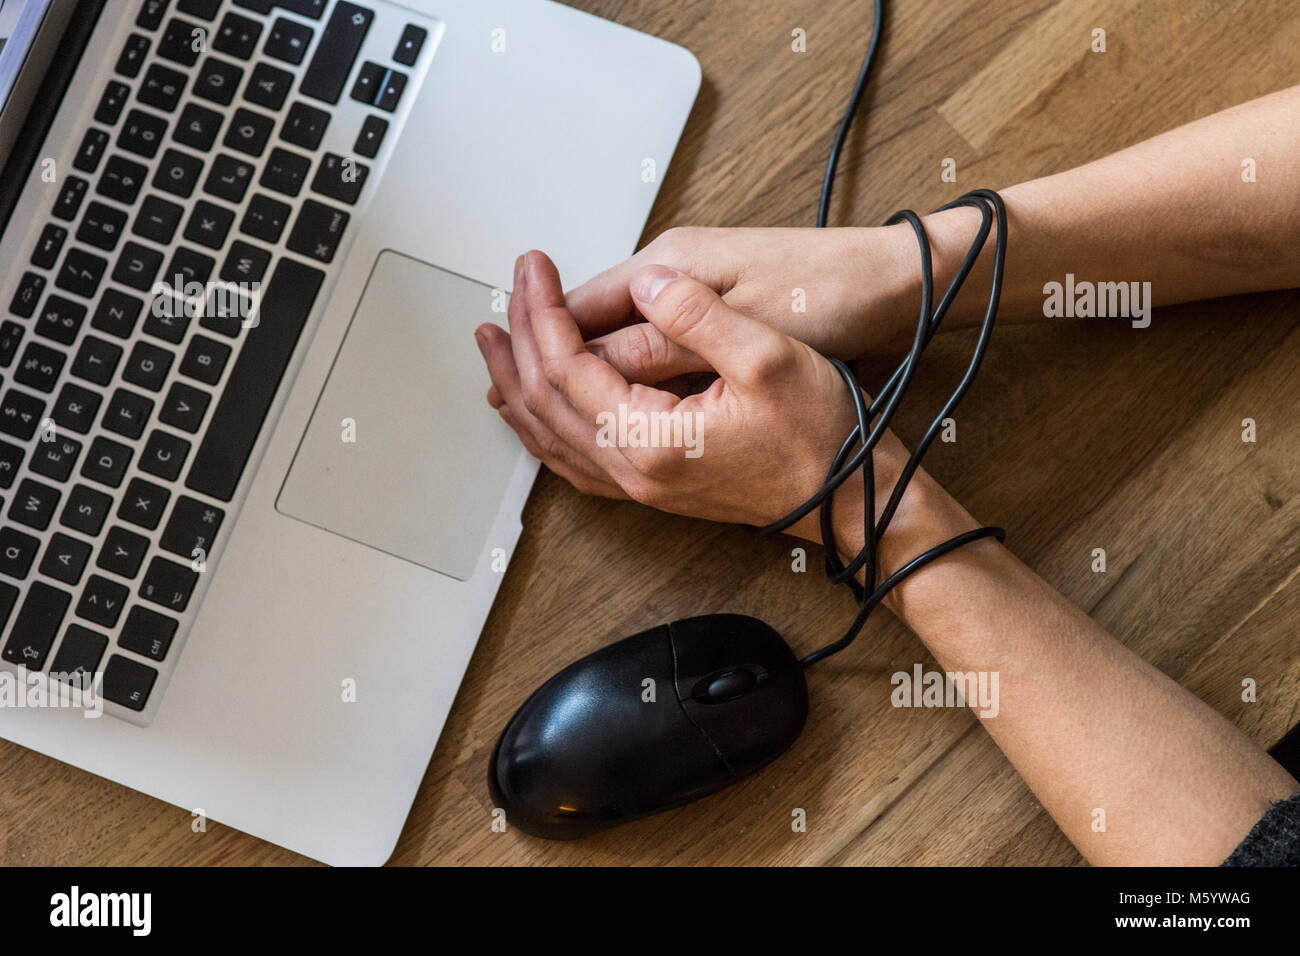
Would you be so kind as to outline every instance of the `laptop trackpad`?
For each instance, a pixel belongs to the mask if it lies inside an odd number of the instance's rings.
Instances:
[[[520,452],[518,440],[483,398],[490,381],[471,334],[478,324],[502,318],[492,311],[492,288],[400,254],[386,250],[379,255],[277,501],[278,511],[352,540],[464,581],[474,571]]]

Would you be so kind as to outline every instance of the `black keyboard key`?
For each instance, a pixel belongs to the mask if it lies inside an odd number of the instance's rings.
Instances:
[[[303,94],[331,104],[337,103],[374,17],[373,12],[358,5],[340,0],[334,7],[300,87]]]
[[[160,522],[170,497],[170,491],[158,485],[136,477],[130,481],[118,509],[117,516],[121,519],[149,530],[155,530]]]
[[[183,245],[175,250],[166,274],[172,284],[179,282],[187,295],[200,290],[189,288],[195,285],[200,286],[207,282],[215,265],[215,259]]]
[[[188,198],[197,184],[203,169],[203,160],[175,149],[168,148],[163,154],[152,182],[154,187],[182,198]]]
[[[266,161],[259,181],[260,185],[290,196],[297,196],[303,185],[311,166],[311,159],[276,146],[271,152]]]
[[[320,19],[329,0],[233,0],[235,5],[255,12],[264,14],[269,13],[274,7],[315,19]]]
[[[270,243],[278,242],[292,212],[291,207],[285,203],[260,193],[252,196],[239,229],[249,235]]]
[[[23,447],[4,441],[0,441],[0,488],[7,489],[11,487],[24,458],[25,452]]]
[[[274,119],[241,107],[235,111],[231,124],[223,141],[223,145],[255,157],[260,156],[264,150],[274,128]]]
[[[169,0],[144,0],[136,19],[136,25],[143,29],[153,31],[159,27],[168,5]]]
[[[393,55],[393,61],[409,66],[414,65],[427,38],[427,29],[411,24],[406,24]]]
[[[0,326],[0,367],[8,367],[12,364],[24,334],[24,327],[10,320],[5,320]]]
[[[82,476],[114,489],[122,483],[122,478],[131,462],[131,450],[127,447],[100,435],[91,445],[82,466]],[[95,531],[86,531],[92,535],[99,535],[99,525],[104,523],[104,516],[97,507],[94,511],[87,512],[87,516],[94,516],[96,523]],[[64,523],[72,527],[79,527],[68,522],[68,514],[64,511]]]
[[[19,483],[7,515],[11,520],[37,530],[45,530],[52,519],[61,496],[59,490],[41,482],[26,478]]]
[[[7,662],[24,666],[29,670],[38,670],[42,668],[71,601],[71,594],[40,581],[33,581],[30,585],[2,655]]]
[[[166,655],[179,625],[175,619],[158,613],[140,605],[134,605],[129,612],[117,641],[120,647],[156,661],[162,661]]]
[[[332,261],[338,249],[345,228],[350,218],[349,214],[309,199],[303,202],[296,221],[287,241],[288,248],[295,252],[324,263]]]
[[[123,388],[115,390],[106,410],[102,423],[104,428],[131,439],[138,439],[142,433],[155,404],[149,399]]]
[[[326,153],[320,163],[312,184],[312,190],[344,203],[355,204],[365,183],[370,168],[350,157],[345,157],[332,153]]]
[[[155,63],[149,67],[137,93],[138,100],[146,105],[168,112],[175,110],[185,89],[187,79],[186,75],[163,65]]]
[[[164,119],[138,110],[133,109],[128,112],[116,142],[118,147],[147,158],[154,158],[166,132],[167,124]]]
[[[107,85],[95,112],[94,119],[98,122],[111,126],[116,124],[130,95],[130,87],[118,81],[110,81]]]
[[[116,72],[127,77],[133,78],[137,76],[146,57],[151,43],[148,38],[140,34],[133,33],[129,36],[117,61],[115,68]]]
[[[255,66],[244,94],[245,99],[252,103],[277,111],[282,107],[292,86],[293,74],[267,63],[261,62]]]
[[[77,233],[77,240],[106,251],[112,251],[116,246],[124,230],[128,218],[127,213],[99,202],[94,200],[88,204]],[[70,250],[69,259],[73,255]]]
[[[69,626],[50,667],[50,678],[65,682],[83,691],[89,690],[108,644],[108,637],[74,623]]]
[[[122,348],[110,342],[88,334],[82,340],[71,367],[72,374],[85,380],[101,386],[107,386],[111,380],[123,353]]]
[[[27,346],[15,372],[14,378],[17,383],[48,393],[53,391],[66,360],[64,353],[47,347],[38,342],[32,341]]]
[[[221,152],[214,160],[203,188],[205,192],[236,204],[242,201],[247,189],[253,178],[254,168],[250,163]]]
[[[183,358],[179,370],[181,374],[209,385],[216,385],[219,381],[232,351],[230,346],[201,335],[195,335],[191,339]]]
[[[133,347],[123,371],[122,377],[125,382],[136,385],[151,391],[160,391],[170,370],[174,357],[171,352],[144,341],[137,341]]]
[[[253,315],[253,302],[233,288],[214,286],[209,295],[200,323],[202,327],[232,338],[237,338],[247,320]]]
[[[263,49],[264,54],[296,65],[302,62],[314,33],[309,26],[281,17],[276,19],[272,26]]]
[[[159,43],[158,56],[186,66],[193,66],[199,55],[199,51],[206,45],[207,29],[194,22],[172,17],[168,22]]]
[[[163,254],[156,250],[128,240],[124,245],[113,272],[113,280],[138,290],[147,292],[151,290],[163,262]]]
[[[40,572],[46,576],[70,585],[75,585],[79,582],[89,560],[92,548],[89,544],[61,533],[56,533],[52,537],[40,564]]]
[[[262,28],[259,22],[235,13],[227,13],[223,18],[213,42],[214,49],[240,59],[249,59],[254,53]]]
[[[103,293],[90,324],[94,328],[122,338],[128,338],[132,333],[144,304],[142,300],[110,288]]]
[[[221,5],[221,0],[179,0],[178,11],[193,15],[208,20],[214,19]]]
[[[378,95],[373,104],[379,108],[388,112],[395,112],[408,81],[407,75],[399,71],[393,70],[388,70],[380,86]]]
[[[329,113],[301,102],[297,101],[290,108],[279,136],[287,142],[311,150],[316,149],[320,144],[330,119]]]
[[[205,200],[199,200],[195,205],[184,232],[184,238],[213,249],[219,249],[223,246],[234,219],[234,212]]]
[[[40,547],[40,540],[7,526],[0,529],[0,573],[21,580],[26,577]]]
[[[188,327],[195,300],[178,298],[168,293],[162,293],[153,303],[143,327],[143,332],[177,345],[182,340]],[[142,346],[148,349],[162,351],[147,343],[137,343],[136,352]],[[157,391],[161,386],[165,373],[157,379],[158,383],[152,390]],[[172,358],[171,353],[166,353],[168,364]],[[132,371],[133,363],[128,363],[128,371]],[[140,374],[141,370],[137,368],[131,374]],[[124,372],[124,379],[134,381]],[[133,352],[133,360],[138,356]],[[142,380],[136,384],[145,384]],[[201,304],[202,298],[196,301]]]
[[[64,183],[57,197],[52,213],[55,217],[67,221],[71,221],[75,219],[89,186],[88,181],[80,177],[68,175],[64,179]]]
[[[53,440],[36,442],[30,465],[32,472],[59,482],[64,482],[70,477],[82,447],[80,442],[67,437],[57,437]]]
[[[104,670],[101,692],[105,699],[137,711],[142,711],[146,706],[150,693],[158,675],[155,669],[116,654],[111,656]]]
[[[61,289],[86,298],[94,298],[108,264],[107,260],[74,247],[68,250],[64,263],[57,276],[55,284]],[[111,231],[115,224],[109,223],[106,227]]]
[[[11,313],[22,318],[29,318],[34,314],[41,295],[46,287],[46,278],[39,273],[27,272],[22,277],[9,306]]]
[[[170,425],[192,434],[197,433],[210,402],[210,395],[179,381],[172,384],[159,414],[159,419],[162,423]]]
[[[178,478],[191,446],[189,441],[156,428],[150,435],[141,454],[139,465],[140,471],[171,481]]]
[[[115,154],[107,161],[105,169],[98,182],[96,189],[99,194],[127,205],[133,205],[147,177],[148,169],[143,165]]]
[[[162,245],[170,244],[183,216],[183,210],[181,206],[152,194],[145,197],[132,227],[134,233],[143,238]]]
[[[160,541],[160,548],[188,559],[204,561],[212,549],[212,544],[224,518],[224,511],[187,496],[179,496]]]
[[[118,526],[114,526],[109,529],[96,561],[98,567],[129,579],[134,577],[142,564],[149,547],[149,539]]]
[[[373,105],[378,96],[387,72],[386,68],[372,61],[367,61],[362,64],[350,93],[351,98],[367,105]]]
[[[75,611],[76,615],[108,628],[115,626],[129,598],[129,589],[120,583],[93,573],[88,579]]]
[[[151,561],[137,593],[142,598],[177,613],[184,612],[199,575],[188,565],[182,565],[165,558],[153,557]]]
[[[19,590],[14,586],[0,581],[0,633],[3,633],[4,626],[7,622],[18,600]]]
[[[210,149],[215,141],[223,121],[222,114],[195,103],[188,103],[181,112],[172,136],[176,142],[204,152]]]
[[[271,259],[271,254],[267,251],[237,239],[232,244],[219,276],[224,281],[238,283],[261,283]]]
[[[229,105],[232,101],[243,76],[243,70],[237,66],[214,57],[208,57],[204,61],[194,87],[194,95],[222,105]]]
[[[46,408],[45,403],[34,397],[10,388],[0,402],[0,431],[27,442],[33,437],[40,424]]]
[[[288,259],[280,259],[261,299],[259,323],[249,330],[247,340],[236,360],[187,477],[185,486],[220,500],[230,501],[236,488],[325,276],[321,271]]]
[[[102,401],[102,397],[99,392],[86,389],[71,382],[67,382],[62,387],[51,414],[54,421],[59,426],[84,435],[89,432]]]
[[[370,115],[365,119],[353,149],[357,154],[367,158],[374,158],[378,153],[381,144],[389,126],[388,121],[378,116]]]
[[[112,500],[111,496],[81,484],[76,484],[69,495],[60,519],[63,525],[93,537],[98,535],[111,510]]]
[[[81,171],[93,174],[98,168],[110,141],[110,137],[107,132],[91,127],[84,135],[81,144],[73,161],[73,166]]]
[[[42,232],[31,258],[32,264],[40,268],[49,269],[53,267],[68,235],[68,230],[51,222],[43,228]]]

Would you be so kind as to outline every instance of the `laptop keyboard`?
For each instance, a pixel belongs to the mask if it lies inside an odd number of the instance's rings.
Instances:
[[[0,333],[0,655],[7,665],[78,679],[101,673],[106,712],[138,722],[157,700],[198,602],[195,594],[214,548],[233,521],[241,479],[319,293],[362,202],[369,179],[428,39],[428,29],[391,8],[334,0],[143,0],[95,106],[92,120],[69,155],[27,263],[8,270],[19,276]]]

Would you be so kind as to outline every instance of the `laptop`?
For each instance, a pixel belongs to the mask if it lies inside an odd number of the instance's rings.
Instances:
[[[577,284],[633,251],[700,85],[699,64],[683,48],[544,0],[2,0],[0,25],[0,561],[0,737],[329,864],[381,864],[392,852],[522,528],[521,511],[538,467],[483,399],[489,382],[471,333],[482,320],[504,323],[514,257],[531,246],[551,253],[567,283]]]

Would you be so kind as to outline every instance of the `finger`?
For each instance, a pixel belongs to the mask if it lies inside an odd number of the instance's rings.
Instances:
[[[499,411],[500,416],[516,433],[529,452],[544,463],[547,467],[583,493],[617,499],[628,499],[627,494],[615,484],[604,478],[593,476],[573,468],[562,460],[555,459],[547,455],[546,450],[538,444],[533,434],[518,421],[508,406],[503,406]]]
[[[785,367],[793,355],[792,340],[768,326],[733,309],[708,285],[665,266],[655,265],[640,270],[631,280],[630,292],[641,313],[671,341],[699,356],[730,383],[753,387],[767,383]]]
[[[535,336],[532,306],[545,303],[541,311],[557,306],[563,313],[563,296],[555,267],[543,253],[533,252],[520,257],[517,262],[514,289],[507,312],[511,333],[509,337],[521,395],[520,406],[617,483],[630,467],[619,449],[597,443],[596,417],[577,408],[551,385]],[[531,258],[543,269],[535,277],[528,263]],[[546,284],[540,294],[533,294],[532,286],[539,283]],[[601,364],[598,359],[588,353],[590,361]],[[617,373],[605,365],[609,373],[617,378]],[[619,379],[623,391],[629,387]]]
[[[587,349],[577,325],[566,308],[558,274],[549,259],[539,252],[527,253],[528,274],[524,302],[534,335],[541,371],[550,386],[590,422],[594,439],[594,423],[602,413],[611,412],[621,405],[651,407],[673,406],[677,402],[672,395],[641,386],[636,393],[618,371]],[[520,371],[526,382],[528,373],[521,365]]]
[[[488,323],[476,330],[476,336],[501,403],[497,408],[499,412],[510,415],[510,423],[530,452],[549,465],[564,464],[567,473],[579,473],[592,482],[611,484],[611,479],[599,466],[584,457],[580,450],[572,447],[536,418],[525,407],[508,334],[494,324]]]
[[[628,382],[656,385],[681,375],[710,370],[710,365],[696,354],[669,339],[654,326],[646,322],[638,322],[586,342],[588,350],[614,367]]]
[[[643,265],[644,261],[640,253],[604,271],[566,294],[566,305],[585,339],[603,335],[638,319],[628,289],[628,283],[632,274]]]

